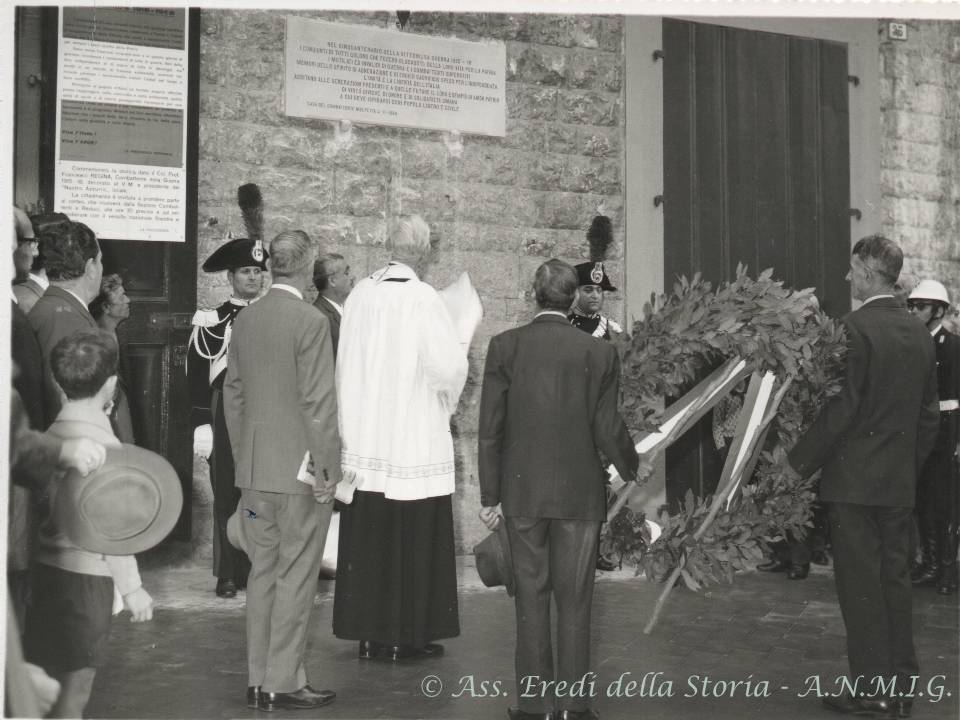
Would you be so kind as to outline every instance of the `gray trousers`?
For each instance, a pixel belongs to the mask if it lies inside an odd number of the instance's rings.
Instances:
[[[303,662],[323,548],[330,520],[333,504],[318,504],[312,495],[292,495],[243,489],[240,503],[240,531],[252,564],[247,587],[247,639],[249,686],[262,686],[264,692],[294,692],[309,683]]]
[[[590,706],[590,698],[582,694],[558,696],[553,690],[542,692],[540,683],[554,680],[574,683],[590,671],[590,623],[600,521],[546,519],[507,517],[506,521],[513,561],[516,586],[515,600],[517,620],[516,675],[519,709],[533,713],[544,713],[554,710],[583,710]],[[551,593],[557,606],[557,664],[555,673],[551,637]]]

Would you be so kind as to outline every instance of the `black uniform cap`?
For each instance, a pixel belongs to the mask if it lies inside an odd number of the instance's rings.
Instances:
[[[235,270],[242,267],[256,266],[262,270],[266,270],[266,260],[269,256],[264,247],[262,242],[243,238],[238,238],[229,241],[217,249],[204,263],[202,267],[203,271],[210,273],[228,270]]]
[[[578,281],[578,286],[591,285],[599,285],[603,291],[615,292],[617,288],[613,286],[605,270],[603,262],[585,262],[573,266],[577,273]]]

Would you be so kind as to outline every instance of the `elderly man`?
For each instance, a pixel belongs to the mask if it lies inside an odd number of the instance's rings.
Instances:
[[[29,226],[33,228],[29,235],[33,242],[29,244],[26,267],[21,268],[17,262],[17,281],[13,288],[19,304],[25,313],[29,313],[35,303],[44,293],[49,285],[42,253],[37,238],[46,231],[56,225],[69,222],[69,218],[64,213],[45,213],[29,218]]]
[[[314,304],[327,318],[330,324],[334,356],[336,357],[338,348],[340,329],[343,313],[343,306],[354,285],[354,279],[351,273],[350,267],[342,255],[335,253],[327,253],[322,257],[318,258],[314,266],[313,283],[319,294]]]
[[[43,246],[44,260],[50,285],[31,310],[28,317],[39,342],[42,354],[45,380],[45,411],[48,422],[57,416],[61,407],[61,399],[51,373],[49,362],[52,349],[63,338],[79,330],[94,330],[98,327],[87,306],[99,293],[103,271],[101,250],[95,235],[91,229],[82,223],[69,221],[52,225],[42,231],[38,239]]]
[[[925,324],[934,340],[937,364],[940,424],[936,442],[918,481],[917,494],[917,517],[923,561],[912,575],[914,585],[936,584],[939,593],[947,595],[957,591],[958,513],[958,480],[957,455],[960,444],[960,338],[943,327],[943,320],[950,306],[950,299],[943,283],[925,278],[913,289],[907,301],[908,309]]]
[[[935,442],[939,423],[934,345],[923,324],[909,314],[893,293],[903,262],[902,249],[889,239],[874,234],[855,243],[847,276],[855,299],[863,301],[862,306],[842,319],[848,342],[843,390],[829,401],[789,455],[790,464],[805,477],[821,467],[820,496],[827,506],[834,557],[834,570],[838,599],[846,628],[850,682],[857,682],[854,694],[829,695],[822,700],[830,709],[849,714],[910,714],[911,701],[895,694],[909,692],[919,668],[913,643],[909,554],[909,536],[918,473]]]
[[[449,424],[467,376],[467,359],[447,310],[436,290],[420,279],[432,258],[429,226],[418,216],[400,218],[390,238],[391,263],[359,282],[347,300],[341,332],[337,371],[344,472],[356,478],[357,488],[352,503],[342,510],[334,611],[334,634],[340,638],[360,641],[360,658],[384,655],[393,661],[437,655],[444,650],[435,640],[459,635],[459,623],[451,496],[455,489],[453,444]]]
[[[496,507],[501,505],[509,537],[516,588],[517,641],[516,662],[519,708],[508,710],[512,720],[543,720],[554,716],[567,720],[595,718],[588,698],[538,691],[542,683],[574,683],[590,671],[590,617],[600,525],[605,516],[604,472],[599,451],[613,463],[623,478],[634,478],[641,464],[617,407],[619,387],[619,357],[611,344],[597,342],[570,325],[565,316],[578,285],[574,268],[556,258],[539,266],[533,285],[539,311],[530,324],[494,336],[488,348],[482,388],[479,435],[479,467],[483,521],[492,530],[501,520]],[[554,671],[550,616],[551,593],[557,605],[557,667]]]
[[[258,298],[262,290],[267,255],[262,242],[238,237],[222,245],[204,262],[202,269],[208,273],[226,272],[231,291],[231,296],[216,309],[198,309],[193,318],[186,367],[192,399],[191,417],[194,428],[194,452],[208,460],[213,498],[214,531],[213,540],[213,573],[217,580],[215,591],[218,597],[233,598],[239,589],[246,587],[249,565],[246,555],[229,544],[226,535],[226,523],[237,507],[240,495],[234,481],[235,471],[232,452],[223,411],[222,392],[233,325],[238,313]]]
[[[335,692],[311,688],[303,662],[317,579],[336,486],[340,479],[340,442],[337,431],[337,402],[328,322],[322,314],[303,299],[302,291],[311,280],[315,253],[307,233],[297,230],[279,233],[270,245],[270,267],[273,283],[265,296],[236,316],[223,390],[224,410],[236,468],[236,486],[242,490],[239,527],[252,564],[247,589],[248,707],[262,710],[315,708],[333,701]],[[299,468],[307,452],[312,456],[317,480],[313,488],[298,479]]]

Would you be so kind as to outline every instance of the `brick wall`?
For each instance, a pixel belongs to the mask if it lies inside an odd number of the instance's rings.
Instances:
[[[507,137],[464,136],[461,157],[449,153],[441,132],[354,126],[351,142],[338,141],[334,123],[284,117],[282,110],[284,12],[205,9],[202,14],[199,188],[199,263],[232,231],[236,237],[244,233],[234,196],[240,183],[257,182],[264,193],[266,237],[288,228],[303,228],[325,248],[343,253],[360,278],[383,264],[386,218],[398,212],[423,214],[441,243],[440,261],[426,279],[439,288],[467,269],[484,302],[485,318],[470,351],[470,378],[454,420],[458,465],[458,488],[454,503],[458,549],[468,551],[485,532],[476,517],[480,505],[476,465],[476,430],[483,357],[490,336],[529,319],[534,311],[529,289],[536,266],[553,255],[578,263],[586,254],[585,231],[600,205],[613,220],[616,241],[610,252],[612,275],[622,288],[622,259],[623,21],[619,17],[426,13],[414,12],[406,32],[472,40],[502,40],[507,46]],[[200,555],[209,553],[209,494],[205,462],[196,464],[194,520]],[[393,13],[298,12],[307,17],[382,28],[395,17]],[[214,306],[230,294],[224,275],[208,276],[198,270],[200,305]],[[622,320],[623,298],[611,296],[607,311]]]
[[[905,271],[918,279],[928,277],[938,279],[946,285],[955,302],[960,301],[960,21],[908,21],[908,41],[885,40],[881,45],[880,70],[881,80],[883,232],[900,243],[905,253]],[[881,32],[887,23],[881,22]]]

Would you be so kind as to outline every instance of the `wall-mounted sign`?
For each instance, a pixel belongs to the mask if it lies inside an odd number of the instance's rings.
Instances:
[[[319,21],[288,15],[286,25],[284,101],[287,116],[422,128],[504,137],[505,133],[505,45],[501,42],[475,42]]]
[[[101,238],[184,242],[186,210],[186,125],[188,65],[186,9],[77,7],[63,9],[60,14],[57,89],[57,136],[54,208],[86,224]]]

